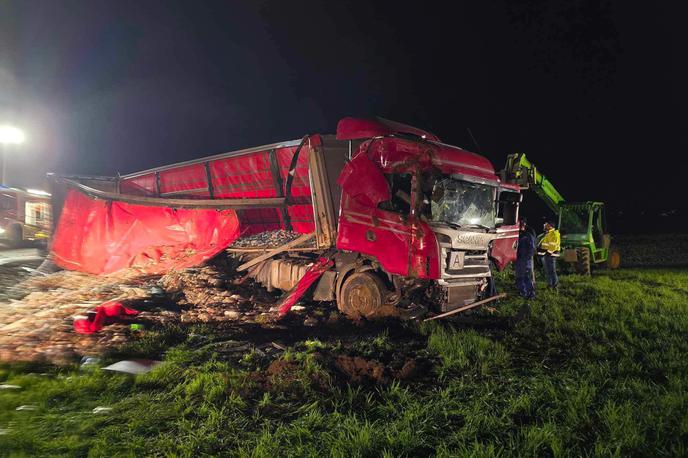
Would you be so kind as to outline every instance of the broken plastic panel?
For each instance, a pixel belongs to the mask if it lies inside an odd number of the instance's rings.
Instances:
[[[143,374],[151,371],[156,366],[162,363],[162,361],[142,359],[137,359],[135,360],[123,360],[103,368],[105,370],[120,372],[137,375],[138,374]]]

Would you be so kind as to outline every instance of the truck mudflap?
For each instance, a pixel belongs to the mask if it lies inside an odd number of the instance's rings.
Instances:
[[[234,210],[194,209],[138,205],[117,201],[92,198],[76,189],[68,189],[61,216],[55,232],[52,247],[55,263],[66,269],[101,275],[114,273],[129,268],[135,268],[145,273],[156,274],[179,268],[191,267],[211,258],[231,244],[240,234],[239,220]]]

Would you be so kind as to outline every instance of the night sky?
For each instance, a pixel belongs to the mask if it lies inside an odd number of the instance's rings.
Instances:
[[[686,210],[685,173],[688,139],[686,37],[681,30],[683,13],[662,2],[600,1],[511,1],[447,2],[250,1],[234,2],[0,0],[0,123],[17,124],[27,130],[28,142],[9,154],[10,176],[16,185],[37,185],[46,171],[110,175],[281,140],[301,138],[305,133],[333,133],[340,117],[377,115],[430,130],[448,143],[483,153],[500,169],[507,153],[523,151],[548,175],[568,200],[606,200],[612,214],[646,211],[655,214]],[[480,147],[475,145],[466,128],[470,128]]]

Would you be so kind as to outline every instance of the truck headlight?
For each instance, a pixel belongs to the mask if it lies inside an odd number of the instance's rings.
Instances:
[[[5,233],[5,229],[0,227],[0,234],[1,234]]]

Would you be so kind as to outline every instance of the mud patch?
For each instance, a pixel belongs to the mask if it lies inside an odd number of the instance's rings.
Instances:
[[[343,356],[343,355],[336,358],[335,366],[341,371],[354,383],[364,383],[385,384],[389,382],[389,378],[386,374],[386,366],[378,361],[374,360],[368,360],[361,357]]]
[[[288,378],[293,378],[295,373],[299,370],[299,365],[295,362],[282,359],[278,359],[273,361],[268,367],[266,371],[267,376],[271,377]]]
[[[417,378],[420,374],[419,369],[424,364],[418,362],[412,358],[407,358],[400,369],[396,369],[391,365],[387,365],[380,361],[373,359],[368,359],[358,356],[353,356],[341,355],[336,357],[334,365],[346,378],[346,382],[356,384],[379,384],[384,385],[389,383],[394,380],[410,381]]]
[[[414,378],[418,375],[418,365],[414,359],[408,359],[404,364],[400,370],[395,373],[395,377],[402,380],[410,380]]]

